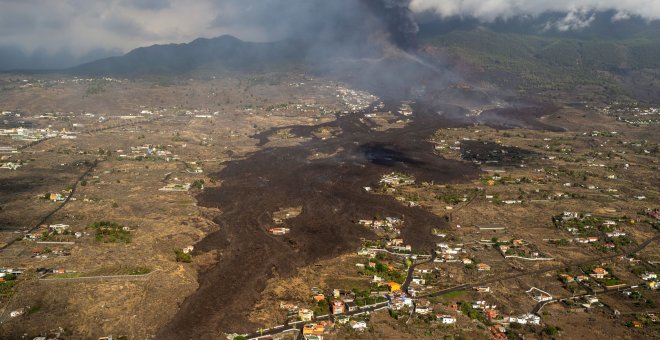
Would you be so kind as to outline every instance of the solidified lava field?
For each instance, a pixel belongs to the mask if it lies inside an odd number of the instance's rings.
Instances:
[[[221,229],[196,244],[196,253],[218,250],[220,254],[218,263],[200,273],[200,286],[197,292],[188,298],[170,324],[162,330],[159,338],[200,338],[204,335],[228,332],[249,332],[259,327],[246,318],[249,312],[259,298],[268,278],[276,274],[286,277],[295,274],[296,269],[322,259],[357,250],[361,239],[375,236],[352,221],[377,215],[406,217],[401,236],[416,249],[432,250],[433,241],[429,236],[432,228],[446,227],[445,220],[419,207],[405,207],[389,196],[369,194],[362,187],[376,184],[382,174],[397,171],[414,175],[418,181],[449,183],[469,180],[478,176],[481,171],[472,163],[444,159],[433,154],[433,146],[426,141],[438,128],[458,126],[437,114],[438,109],[415,104],[413,121],[403,128],[377,132],[360,122],[361,113],[339,116],[337,120],[323,125],[341,129],[341,134],[335,138],[326,140],[315,138],[296,146],[264,149],[251,154],[245,159],[231,162],[215,176],[223,181],[222,187],[206,189],[198,198],[201,205],[220,208],[222,212],[216,219]],[[267,230],[273,226],[271,214],[283,207],[303,206],[302,214],[287,222],[291,233],[281,238],[270,235]],[[308,127],[291,127],[296,135],[308,136],[321,126]],[[318,152],[337,155],[331,158],[309,160],[310,156]],[[256,135],[263,145],[275,130]],[[442,107],[445,112],[460,108]]]

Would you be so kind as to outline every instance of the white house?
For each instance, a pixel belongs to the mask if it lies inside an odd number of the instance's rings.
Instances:
[[[645,281],[649,281],[652,280],[657,279],[657,274],[652,272],[648,272],[641,275],[641,279]]]
[[[437,315],[436,318],[443,324],[455,324],[457,319],[450,315]]]
[[[68,230],[70,226],[65,224],[54,224],[49,226],[49,230],[50,228],[54,233],[58,234],[62,234],[64,231]]]

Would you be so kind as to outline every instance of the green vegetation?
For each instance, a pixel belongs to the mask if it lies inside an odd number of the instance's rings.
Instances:
[[[0,282],[0,300],[4,300],[4,299],[9,297],[13,294],[15,285],[16,283],[16,276],[12,274],[6,274],[2,279],[5,281]]]
[[[190,254],[184,253],[182,249],[177,249],[179,250],[175,250],[176,262],[181,262],[188,263],[192,262],[192,255]]]
[[[95,234],[96,241],[107,243],[130,243],[130,232],[123,226],[115,222],[106,221],[94,222],[90,227],[96,230],[96,236]]]
[[[615,95],[620,90],[614,76],[605,72],[617,73],[622,66],[635,70],[660,68],[660,59],[652,57],[660,54],[660,36],[650,34],[640,37],[622,40],[583,40],[511,33],[501,33],[483,29],[468,31],[458,30],[445,34],[426,37],[423,42],[441,48],[443,52],[466,61],[482,69],[486,75],[491,75],[494,81],[508,87],[517,87],[524,91],[529,91],[558,89],[562,90],[571,89],[579,85],[599,85]]]
[[[485,318],[481,312],[477,310],[472,308],[471,304],[467,302],[462,302],[460,305],[461,312],[465,315],[472,319],[481,320],[479,321],[486,322]]]
[[[569,241],[565,239],[561,239],[557,240],[553,240],[549,241],[549,243],[555,245],[564,247],[570,245],[570,241]]]
[[[570,230],[575,230],[577,235],[584,237],[591,236],[599,236],[599,231],[598,227],[601,226],[604,220],[602,218],[591,216],[586,216],[582,218],[573,219],[567,220],[563,220],[561,215],[553,217],[552,221],[557,228],[561,228],[566,230],[570,232]]]
[[[461,296],[467,293],[467,291],[465,290],[457,290],[459,291],[450,292],[439,296],[439,298],[446,299],[453,299]]]
[[[377,275],[381,277],[386,281],[391,281],[399,283],[403,283],[405,281],[405,277],[406,273],[403,271],[395,269],[390,270],[387,265],[382,263],[376,259],[372,258],[365,264],[365,268],[361,272],[362,274],[368,276]],[[369,262],[373,262],[375,266],[371,267],[369,266]]]
[[[132,267],[127,269],[128,275],[145,275],[151,272],[151,269],[146,267]]]
[[[313,308],[314,315],[318,316],[319,315],[324,315],[329,314],[330,310],[329,311],[329,306],[328,301],[324,300],[318,301],[317,306]]]
[[[195,180],[191,185],[192,188],[199,189],[199,190],[203,189],[204,185],[204,180],[198,179],[200,180]]]
[[[26,311],[26,315],[29,315],[34,314],[40,311],[42,306],[39,304],[32,306]]]
[[[545,325],[547,326],[543,328],[543,332],[548,335],[550,336],[554,336],[558,335],[558,334],[561,329],[558,327],[550,325]]]
[[[106,86],[108,82],[104,80],[94,80],[88,87],[85,92],[85,96],[89,96],[98,94],[105,91],[105,86]]]
[[[448,204],[450,204],[454,205],[459,203],[465,199],[461,195],[454,193],[442,193],[437,195],[436,194],[436,199],[440,200]]]

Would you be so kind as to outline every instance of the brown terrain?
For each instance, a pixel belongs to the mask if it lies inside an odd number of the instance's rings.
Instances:
[[[359,220],[392,216],[404,219],[400,237],[417,252],[430,254],[440,240],[431,231],[447,233],[447,241],[464,244],[469,256],[493,267],[486,273],[453,263],[424,263],[434,276],[424,293],[466,284],[491,286],[491,294],[468,290],[432,297],[435,311],[449,314],[450,303],[485,299],[498,305],[501,313],[513,316],[531,312],[536,304],[524,291],[534,286],[562,298],[572,294],[556,276],[561,269],[577,273],[586,264],[606,263],[624,283],[638,283],[635,266],[616,256],[658,235],[650,222],[630,220],[645,208],[657,208],[659,180],[657,173],[658,140],[651,129],[632,126],[596,110],[529,99],[506,99],[499,109],[487,100],[481,105],[460,105],[467,97],[493,98],[473,89],[441,91],[430,101],[413,98],[412,117],[396,113],[405,98],[385,98],[381,108],[372,97],[367,108],[353,109],[337,95],[337,88],[349,85],[304,76],[275,74],[211,80],[105,82],[97,94],[94,81],[19,88],[17,79],[3,79],[2,107],[25,112],[4,124],[43,126],[78,131],[77,140],[54,138],[29,145],[2,137],[2,145],[18,145],[21,151],[2,160],[23,160],[24,167],[0,173],[0,235],[5,244],[0,255],[4,267],[27,268],[14,287],[2,297],[0,337],[12,338],[58,331],[64,338],[93,338],[110,334],[141,338],[223,338],[232,333],[252,333],[258,328],[283,323],[276,306],[278,299],[308,305],[310,286],[332,289],[369,288],[370,278],[354,268],[368,258],[353,255],[364,241],[378,238],[374,232],[355,223]],[[578,323],[595,322],[603,327],[602,333],[631,338],[653,334],[653,329],[632,332],[619,328],[632,319],[632,303],[614,292],[601,300],[608,305],[592,314],[575,314],[561,303],[550,304],[540,313],[545,323],[557,326],[570,337],[589,335]],[[491,336],[478,323],[459,313],[456,327],[431,325],[420,319],[390,318],[385,310],[368,316],[369,330],[361,334],[343,327],[330,338],[402,338],[453,335],[476,338]],[[553,225],[551,218],[565,211],[589,212],[617,220],[633,242],[610,251],[574,244],[558,246],[548,240],[574,237]],[[64,223],[84,235],[65,246],[70,256],[34,257],[48,246],[20,239],[25,232],[41,223]],[[504,257],[494,248],[483,243],[493,239],[522,238],[552,260],[536,262]],[[95,240],[92,222],[112,220],[130,228],[130,243],[106,243]],[[395,171],[415,177],[416,184],[399,188],[394,193],[376,194],[365,191],[364,186],[377,187],[381,176]],[[162,146],[171,156],[125,159],[119,155],[144,144]],[[283,223],[292,232],[280,237],[269,233],[283,209],[302,207]],[[41,198],[45,193],[61,191],[75,186],[74,200],[62,205]],[[204,189],[164,193],[159,187],[204,180]],[[657,243],[651,243],[637,254],[648,264],[660,259]],[[194,244],[192,263],[177,262],[174,251]],[[533,338],[547,337],[541,327],[527,326],[515,331]],[[478,231],[477,225],[502,224],[507,230],[495,233]],[[43,276],[34,272],[39,268],[67,269],[67,273]],[[118,116],[137,115],[143,110],[152,110],[156,113],[126,120]],[[398,258],[384,257],[397,270],[404,270]],[[9,312],[23,307],[28,313],[9,319]],[[36,118],[46,112],[59,112],[52,120]],[[623,313],[619,319],[609,318],[615,308]],[[657,292],[643,291],[648,298],[657,300]],[[611,135],[594,135],[593,131],[617,131]],[[511,205],[498,202],[509,199],[522,201]],[[413,207],[403,203],[412,198],[419,204]],[[199,165],[204,173],[189,172]],[[460,151],[444,147],[460,144]],[[506,178],[488,183],[496,175]],[[453,194],[466,200],[452,201]]]

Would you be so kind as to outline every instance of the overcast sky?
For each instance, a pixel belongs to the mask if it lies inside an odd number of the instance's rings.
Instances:
[[[77,60],[126,52],[136,47],[160,43],[187,42],[199,37],[212,37],[229,33],[245,40],[262,41],[279,39],[289,36],[304,27],[304,23],[329,14],[317,9],[319,1],[327,5],[335,0],[76,0],[0,0],[0,58],[8,59],[6,51],[10,49],[18,49],[27,54],[59,55],[62,60],[73,58]],[[411,8],[416,12],[433,12],[442,17],[457,15],[477,17],[485,21],[522,15],[537,15],[545,11],[562,11],[569,12],[563,22],[553,23],[557,29],[577,29],[589,24],[589,11],[595,9],[599,10],[614,9],[623,18],[633,14],[649,19],[660,19],[660,0],[420,0],[411,0]],[[0,66],[7,61],[0,59]]]

